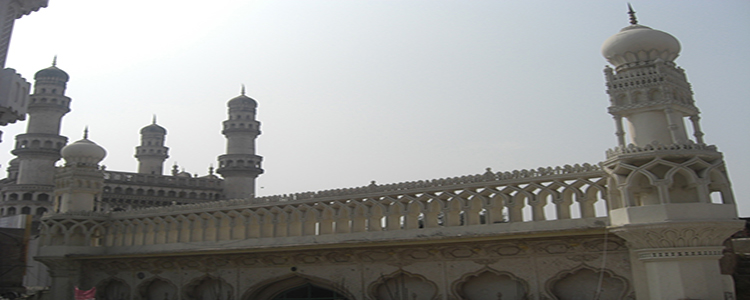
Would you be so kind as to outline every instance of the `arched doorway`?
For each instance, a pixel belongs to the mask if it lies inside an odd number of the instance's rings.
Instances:
[[[347,300],[346,297],[336,292],[307,283],[307,284],[297,287],[288,290],[274,297],[272,300]]]

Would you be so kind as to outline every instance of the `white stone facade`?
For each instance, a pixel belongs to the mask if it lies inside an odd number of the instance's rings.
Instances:
[[[104,157],[90,141],[68,145],[62,152],[69,164],[55,171],[25,173],[31,164],[46,165],[59,159],[59,121],[70,100],[61,95],[53,106],[46,97],[48,124],[34,123],[27,134],[19,136],[18,163],[11,167],[3,188],[5,198],[36,187],[45,192],[53,183],[56,209],[43,217],[38,260],[50,267],[53,299],[72,299],[73,287],[97,288],[98,299],[208,299],[278,300],[289,299],[349,300],[556,299],[735,299],[732,278],[720,272],[718,261],[727,238],[741,227],[722,154],[703,142],[698,109],[684,71],[673,62],[680,52],[679,42],[669,34],[637,24],[631,10],[631,24],[606,41],[601,52],[612,65],[604,70],[616,132],[616,147],[607,151],[607,160],[598,164],[580,164],[506,172],[493,172],[449,178],[389,184],[255,198],[255,178],[263,173],[261,156],[255,154],[255,140],[261,132],[256,116],[258,103],[243,93],[228,102],[229,113],[222,132],[227,138],[226,154],[220,155],[217,175],[196,178],[174,169],[171,176],[161,174],[168,148],[164,146],[166,131],[154,122],[142,131],[143,138],[135,153],[140,162],[139,173],[104,171],[97,163]],[[49,92],[36,85],[32,102]],[[693,124],[693,139],[686,134],[685,118]],[[44,130],[51,144],[34,137]]]

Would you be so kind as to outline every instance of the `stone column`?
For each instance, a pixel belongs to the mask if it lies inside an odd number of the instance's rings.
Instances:
[[[638,299],[649,299],[653,300],[668,299],[734,299],[733,279],[728,275],[721,275],[719,261],[722,256],[723,242],[739,229],[744,222],[740,221],[726,221],[722,222],[689,222],[635,225],[628,225],[612,229],[612,232],[625,239],[629,245],[633,267],[633,277],[639,282],[635,282]],[[645,285],[638,288],[638,284]]]
[[[81,274],[81,267],[79,263],[62,258],[36,257],[35,259],[42,262],[49,268],[48,272],[51,278],[51,292],[53,293],[52,298],[56,300],[74,300],[74,287],[80,282]],[[78,287],[83,288],[87,287]]]

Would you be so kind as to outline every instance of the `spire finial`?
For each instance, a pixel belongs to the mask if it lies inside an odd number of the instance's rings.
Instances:
[[[629,9],[628,13],[630,17],[630,24],[633,25],[637,25],[637,18],[636,20],[635,12],[632,7],[630,3],[628,3],[628,9]]]
[[[153,114],[152,123],[152,124],[156,124],[157,120],[156,122],[156,114]]]
[[[86,125],[84,130],[84,134],[83,138],[86,139],[88,139],[88,125]]]
[[[52,61],[52,66],[56,66],[57,60],[57,55],[54,55],[53,62]]]
[[[245,93],[245,86],[243,83],[241,86],[241,95],[245,95],[246,91]]]

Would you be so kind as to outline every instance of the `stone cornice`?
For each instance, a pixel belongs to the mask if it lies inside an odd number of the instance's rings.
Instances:
[[[608,164],[614,161],[632,158],[637,158],[645,156],[651,157],[656,156],[704,156],[709,157],[722,158],[722,154],[717,149],[715,145],[702,144],[690,142],[685,144],[677,144],[665,145],[656,143],[646,145],[641,147],[631,144],[624,146],[619,146],[606,151],[607,160],[603,163]]]
[[[708,258],[717,259],[722,258],[724,246],[715,246],[711,247],[686,247],[662,249],[646,249],[636,250],[636,256],[641,260],[646,262],[651,261],[679,260],[696,259],[704,259]]]
[[[721,246],[725,240],[735,233],[743,228],[745,222],[740,220],[726,220],[724,221],[684,222],[672,222],[638,225],[628,225],[612,228],[610,231],[627,240],[631,249],[656,249],[671,248],[694,247],[704,247]]]

